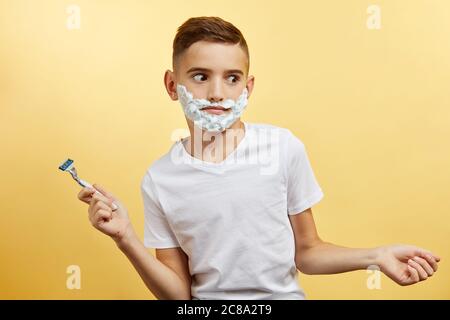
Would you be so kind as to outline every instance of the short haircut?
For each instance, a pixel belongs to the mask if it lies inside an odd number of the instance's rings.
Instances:
[[[172,62],[174,70],[178,59],[193,43],[200,41],[205,41],[222,43],[239,44],[244,51],[247,57],[247,72],[248,72],[250,60],[248,47],[245,39],[240,30],[230,23],[218,17],[209,17],[203,16],[201,17],[193,17],[184,22],[178,29],[173,42],[173,49]]]

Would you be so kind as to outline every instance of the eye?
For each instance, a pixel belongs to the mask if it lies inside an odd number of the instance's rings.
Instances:
[[[240,80],[239,76],[235,75],[230,75],[228,78],[228,79],[233,78],[235,79],[230,82],[235,83],[236,83]]]
[[[196,73],[193,77],[194,80],[198,81],[202,81],[206,80],[206,75],[205,75],[201,73],[197,74]]]

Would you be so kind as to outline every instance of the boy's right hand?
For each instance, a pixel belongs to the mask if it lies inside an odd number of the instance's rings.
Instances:
[[[131,235],[133,231],[128,215],[127,211],[123,204],[113,195],[98,185],[94,184],[94,189],[86,187],[81,190],[78,195],[78,199],[88,204],[89,206],[88,210],[90,222],[94,227],[112,238],[117,242],[122,241],[124,237]],[[112,201],[118,206],[117,210],[112,211]],[[96,188],[101,194],[95,192]]]

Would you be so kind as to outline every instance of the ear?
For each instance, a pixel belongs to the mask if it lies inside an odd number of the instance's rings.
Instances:
[[[253,75],[249,75],[251,76],[248,76],[247,80],[246,87],[248,91],[248,96],[249,98],[252,92],[254,87],[255,77]]]
[[[176,87],[176,80],[174,72],[173,72],[170,70],[166,70],[164,77],[164,84],[168,93],[170,97],[173,101],[178,100],[177,92]]]

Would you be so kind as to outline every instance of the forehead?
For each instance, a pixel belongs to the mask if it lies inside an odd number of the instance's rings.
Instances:
[[[184,52],[180,58],[180,71],[185,72],[192,67],[198,67],[210,69],[214,71],[217,71],[233,69],[240,69],[244,73],[246,73],[247,57],[243,49],[238,44],[222,43],[199,41],[193,44]]]

